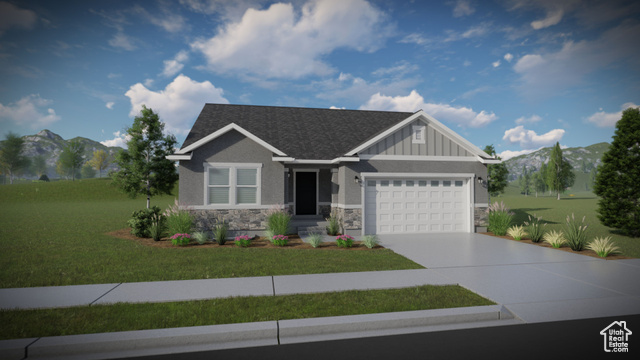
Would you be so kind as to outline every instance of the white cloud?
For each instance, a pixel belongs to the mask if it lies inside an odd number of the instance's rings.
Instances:
[[[184,66],[183,62],[187,61],[189,56],[187,51],[183,50],[178,52],[174,58],[170,60],[164,60],[164,68],[162,74],[167,77],[172,77],[178,73],[182,70]]]
[[[508,159],[522,155],[531,153],[536,151],[540,149],[526,149],[524,150],[516,151],[506,150],[498,154],[499,157],[503,160],[508,160]]]
[[[157,91],[150,90],[140,83],[131,86],[125,94],[131,101],[131,110],[129,114],[131,117],[138,116],[143,104],[157,113],[165,124],[165,130],[170,133],[186,134],[197,117],[205,103],[229,103],[223,96],[223,90],[215,87],[210,81],[198,82],[180,74],[163,90]]]
[[[536,123],[542,120],[543,119],[539,116],[535,114],[528,117],[524,117],[524,116],[517,119],[515,121],[516,124],[535,123]]]
[[[458,17],[467,16],[472,14],[476,11],[475,10],[471,5],[469,0],[457,0],[454,4],[453,15],[454,17]]]
[[[519,75],[522,83],[520,89],[525,96],[532,97],[548,97],[575,86],[583,83],[587,75],[608,67],[617,62],[631,62],[631,67],[637,67],[640,54],[638,47],[628,45],[635,43],[640,32],[640,23],[624,23],[621,25],[605,32],[598,38],[591,41],[584,40],[578,42],[568,41],[563,44],[562,48],[555,52],[525,55],[518,60],[513,68]]]
[[[104,105],[109,109],[113,109],[113,108],[115,104],[115,102],[109,101],[111,102],[108,102]]]
[[[125,50],[132,51],[138,48],[134,43],[134,40],[122,32],[117,32],[115,36],[107,42],[113,47],[118,48]]]
[[[394,66],[386,68],[379,68],[372,72],[372,75],[379,76],[387,76],[385,75],[400,76],[405,75],[408,73],[416,71],[419,69],[418,65],[412,64],[404,60],[399,62]]]
[[[398,76],[386,77],[382,77],[370,82],[360,77],[354,76],[348,73],[341,73],[338,77],[334,78],[324,79],[320,81],[313,81],[305,88],[316,93],[316,97],[335,103],[340,103],[347,99],[354,103],[364,103],[369,100],[371,94],[378,92],[385,93],[404,93],[408,92],[420,82],[419,76],[414,75],[405,77],[400,74]]]
[[[509,10],[513,10],[521,8],[532,9],[536,10],[540,9],[544,10],[545,14],[544,18],[533,21],[530,24],[531,28],[538,30],[543,29],[558,24],[563,19],[564,15],[576,9],[580,2],[580,0],[510,0],[508,3],[510,6]],[[591,5],[586,5],[583,7],[587,7]]]
[[[127,143],[130,139],[130,137],[126,132],[124,133],[119,132],[121,131],[117,131],[113,133],[114,137],[113,139],[102,141],[100,143],[106,146],[111,147],[116,147],[127,148]]]
[[[31,29],[35,26],[37,19],[37,15],[33,11],[19,8],[13,4],[3,1],[0,4],[0,36],[2,36],[5,31],[12,28]]]
[[[510,53],[508,53],[504,55],[504,60],[508,61],[506,62],[511,62],[513,58],[513,55]]]
[[[275,3],[265,10],[248,9],[240,21],[228,23],[220,28],[216,36],[209,39],[200,39],[191,44],[192,49],[203,53],[207,60],[208,67],[211,71],[219,73],[240,73],[261,78],[289,78],[294,79],[310,75],[325,75],[335,72],[333,68],[323,60],[326,55],[340,48],[345,48],[363,52],[373,52],[381,46],[382,41],[389,36],[389,32],[384,26],[385,14],[364,0],[319,0],[306,2],[298,13],[291,4]]]
[[[398,42],[403,43],[413,43],[419,45],[423,45],[427,44],[431,42],[432,41],[428,39],[417,33],[413,33],[406,36]]]
[[[492,66],[495,68],[499,67],[501,63],[501,62],[502,61],[498,60],[494,62],[493,61]]]
[[[622,116],[622,112],[628,108],[634,108],[639,106],[635,104],[630,102],[622,105],[622,110],[614,113],[607,113],[601,110],[593,114],[587,118],[587,121],[593,123],[599,127],[614,127],[619,119],[620,120]]]
[[[514,144],[518,143],[523,149],[533,149],[552,145],[559,141],[563,136],[566,130],[560,129],[555,129],[539,136],[535,131],[526,129],[521,125],[504,132],[503,140],[507,140],[510,144]]]
[[[168,32],[173,33],[178,32],[182,30],[186,27],[186,23],[184,18],[177,13],[172,11],[165,6],[160,6],[161,12],[160,14],[152,14],[144,8],[140,6],[135,6],[132,11],[137,14],[141,16],[151,23],[163,29]]]
[[[414,112],[421,109],[430,115],[440,120],[454,123],[460,126],[481,127],[487,125],[498,118],[494,113],[489,113],[483,110],[479,113],[468,107],[454,107],[447,104],[425,103],[423,98],[417,91],[413,90],[409,95],[392,97],[383,95],[379,93],[372,95],[366,103],[359,108],[365,110],[376,110],[395,111]]]
[[[54,101],[42,98],[37,94],[33,94],[24,97],[14,103],[6,105],[0,104],[0,122],[7,120],[21,126],[26,125],[33,129],[41,129],[61,119],[55,112],[54,108],[46,108]]]

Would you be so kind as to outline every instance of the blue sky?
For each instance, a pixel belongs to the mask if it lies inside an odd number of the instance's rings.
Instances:
[[[610,141],[623,108],[640,105],[640,3],[636,1],[518,0],[484,1],[306,0],[281,3],[255,0],[105,1],[9,1],[0,1],[0,133],[33,134],[46,128],[68,139],[81,135],[110,145],[123,145],[125,130],[144,103],[157,112],[181,144],[205,102],[283,106],[410,111],[424,110],[481,148],[490,143],[505,158],[554,144],[572,147]]]

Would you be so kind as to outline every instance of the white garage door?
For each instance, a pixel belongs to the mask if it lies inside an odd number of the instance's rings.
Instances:
[[[426,179],[367,179],[365,186],[365,234],[448,232],[468,232],[469,197],[468,192],[468,179]]]

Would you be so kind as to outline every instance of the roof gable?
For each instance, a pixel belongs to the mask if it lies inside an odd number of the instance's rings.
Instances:
[[[331,160],[341,157],[353,147],[364,142],[409,117],[413,113],[374,111],[321,109],[219,104],[206,104],[177,154],[185,154],[231,129],[240,129],[260,140],[265,147],[270,146],[275,154],[297,159],[318,160]]]
[[[383,132],[345,153],[347,156],[351,156],[367,149],[389,136],[399,131],[404,127],[409,125],[413,122],[420,121],[426,124],[436,132],[442,135],[459,146],[472,155],[482,158],[487,158],[492,159],[492,157],[485,152],[462,137],[431,116],[420,110],[419,111]]]

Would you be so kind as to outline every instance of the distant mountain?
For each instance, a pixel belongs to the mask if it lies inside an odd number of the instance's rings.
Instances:
[[[601,159],[603,155],[610,147],[609,143],[603,142],[584,147],[577,147],[562,149],[563,157],[569,161],[573,167],[575,173],[589,173],[593,167],[599,166],[602,162]],[[547,147],[529,154],[522,155],[509,159],[504,162],[509,172],[509,181],[517,180],[522,173],[523,166],[527,166],[527,171],[532,172],[538,171],[543,163],[548,163],[552,147]]]
[[[83,157],[85,161],[89,161],[93,156],[93,152],[100,149],[105,151],[108,155],[109,167],[101,172],[103,177],[111,170],[118,170],[117,166],[113,163],[116,153],[122,148],[116,147],[108,147],[96,141],[82,137],[77,137],[69,140],[65,140],[59,135],[45,129],[34,135],[23,136],[25,142],[22,154],[30,158],[40,156],[44,157],[48,168],[47,175],[51,178],[58,178],[59,176],[55,171],[56,163],[65,146],[72,140],[77,140],[84,145],[85,151]]]

